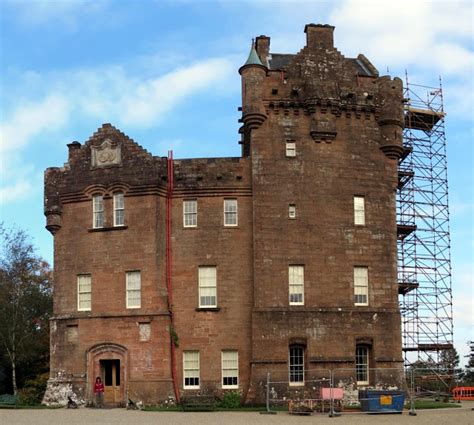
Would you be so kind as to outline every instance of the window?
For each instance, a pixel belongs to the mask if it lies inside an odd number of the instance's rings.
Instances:
[[[290,346],[289,353],[289,381],[290,385],[304,385],[304,347],[300,346]]]
[[[104,227],[104,217],[103,196],[101,195],[95,195],[93,198],[93,228],[100,228]]]
[[[114,203],[114,226],[123,226],[124,224],[124,194],[122,193],[115,193],[113,197]]]
[[[365,198],[361,196],[354,196],[354,224],[357,225],[365,225]]]
[[[228,199],[224,200],[224,226],[237,226],[238,224],[238,217],[237,200],[235,199]]]
[[[200,370],[199,351],[183,351],[183,369],[184,389],[198,389],[200,384]]]
[[[368,304],[368,267],[354,267],[354,305],[367,306]]]
[[[138,271],[126,272],[126,308],[141,308],[141,273]]]
[[[358,385],[369,385],[369,347],[364,345],[356,345],[356,379]]]
[[[290,219],[296,219],[296,205],[294,204],[290,204],[289,206],[288,215]]]
[[[238,351],[222,351],[222,388],[238,388]]]
[[[139,323],[139,341],[143,342],[148,341],[150,340],[151,334],[151,324],[147,322],[145,323]]]
[[[186,227],[196,227],[197,225],[197,200],[184,200],[183,203],[183,226]]]
[[[216,274],[216,267],[199,267],[199,274],[198,278],[199,282],[199,307],[203,308],[210,307],[210,308],[217,307]]]
[[[289,305],[304,305],[304,266],[293,265],[289,267]]]
[[[77,275],[78,301],[78,311],[91,311],[91,275]]]
[[[293,142],[286,142],[286,156],[289,157],[295,157],[296,155],[296,144]]]

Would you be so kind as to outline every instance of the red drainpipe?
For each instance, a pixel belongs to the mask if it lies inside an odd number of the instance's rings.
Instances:
[[[172,260],[171,237],[171,225],[172,221],[171,217],[173,186],[173,152],[168,150],[167,170],[168,176],[167,180],[166,213],[166,270],[167,296],[170,322],[170,344],[171,366],[171,372],[175,396],[177,403],[180,403],[180,395],[177,380],[176,361],[175,342],[173,336],[174,332],[173,300],[172,295]]]

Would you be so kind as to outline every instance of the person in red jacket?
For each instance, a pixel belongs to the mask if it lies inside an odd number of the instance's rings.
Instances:
[[[104,386],[100,377],[97,377],[94,386],[94,392],[96,400],[96,406],[102,408],[103,406]]]

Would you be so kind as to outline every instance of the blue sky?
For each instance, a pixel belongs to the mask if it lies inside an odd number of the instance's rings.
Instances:
[[[246,59],[252,37],[262,34],[271,36],[271,51],[281,53],[297,53],[305,44],[304,24],[311,22],[335,25],[335,45],[346,57],[354,57],[363,52],[383,74],[403,77],[407,68],[411,82],[436,86],[441,74],[445,101],[450,199],[455,330],[455,346],[462,355],[467,352],[466,340],[474,339],[473,277],[474,269],[473,64],[473,7],[471,1],[301,1],[168,1],[72,0],[52,1],[0,0],[0,99],[0,218],[8,227],[17,226],[26,230],[32,237],[40,255],[52,263],[53,237],[44,229],[43,202],[43,170],[50,166],[61,166],[67,159],[67,144],[74,140],[84,142],[104,122],[112,123],[155,155],[164,155],[173,148],[175,157],[238,156],[240,152],[237,135],[240,100],[240,78],[237,71]]]

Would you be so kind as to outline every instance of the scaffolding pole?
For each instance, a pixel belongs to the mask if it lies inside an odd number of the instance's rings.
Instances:
[[[441,80],[438,87],[423,86],[409,83],[407,74],[404,92],[405,104],[404,153],[399,162],[399,176],[397,196],[398,244],[398,273],[404,357],[407,364],[419,361],[439,363],[442,352],[453,348],[453,334],[450,239],[445,127],[444,122],[445,118]]]

